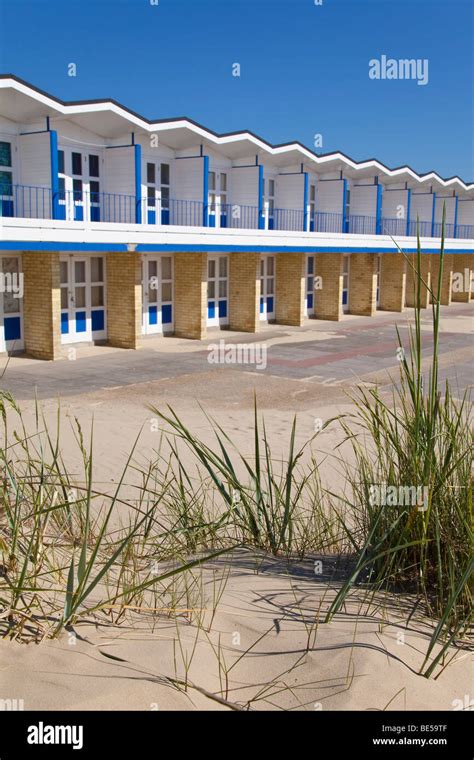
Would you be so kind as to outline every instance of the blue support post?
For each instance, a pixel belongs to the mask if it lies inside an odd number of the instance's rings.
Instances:
[[[432,213],[431,233],[431,237],[434,237],[435,227],[435,223],[436,203],[436,193],[432,193],[433,196]]]
[[[342,211],[342,232],[346,233],[348,230],[347,205],[347,191],[348,193],[347,181],[345,178],[343,181],[343,188]]]
[[[264,206],[264,169],[263,165],[259,165],[258,168],[259,172],[258,173],[258,229],[265,229]]]
[[[209,156],[203,156],[203,226],[208,228],[209,224],[209,207],[208,203],[209,199]]]
[[[57,132],[53,130],[49,131],[50,141],[50,157],[51,179],[52,203],[52,219],[59,219],[59,186],[58,167],[59,169],[58,160],[58,143]]]
[[[456,194],[455,199],[454,219],[454,223],[453,236],[455,239],[457,236],[458,215],[458,197]]]
[[[411,218],[411,189],[407,189],[407,198],[406,221],[406,236],[410,236]]]
[[[382,234],[382,208],[383,188],[381,184],[377,184],[376,210],[376,234],[378,235]]]
[[[135,220],[136,224],[142,224],[142,201],[141,197],[142,191],[141,186],[142,182],[141,175],[141,145],[135,143],[134,148],[135,174],[135,199],[136,203],[135,210]]]
[[[303,225],[303,229],[306,233],[308,230],[308,204],[309,184],[309,180],[308,173],[304,171],[304,198],[303,202],[304,206]]]

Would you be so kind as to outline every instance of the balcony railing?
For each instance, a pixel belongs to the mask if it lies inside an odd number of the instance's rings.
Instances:
[[[378,225],[376,217],[359,215],[349,215],[346,220],[341,213],[316,211],[306,218],[302,209],[276,209],[263,211],[257,207],[237,204],[208,205],[196,200],[137,198],[132,195],[108,193],[94,193],[76,190],[52,192],[48,187],[17,185],[0,185],[0,217],[12,217],[34,219],[54,219],[75,222],[100,222],[124,224],[139,224],[162,227],[171,226],[207,227],[257,230],[304,231],[305,223],[309,232],[362,234],[367,235],[381,234],[397,237],[416,236],[418,227],[421,237],[441,237],[442,224],[437,222],[412,220],[407,224],[406,220],[382,217]],[[474,239],[474,225],[446,223],[445,234],[446,238]]]

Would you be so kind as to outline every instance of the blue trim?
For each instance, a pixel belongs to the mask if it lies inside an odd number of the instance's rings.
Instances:
[[[264,208],[264,169],[263,165],[259,165],[258,168],[258,229],[265,229]]]
[[[58,159],[58,142],[57,133],[54,129],[49,132],[50,138],[50,160],[51,178],[52,200],[52,219],[60,219],[59,202],[59,179],[58,172],[59,168]]]
[[[410,236],[411,216],[411,189],[407,189],[407,202],[406,225],[406,236]]]
[[[4,319],[4,339],[6,342],[21,339],[21,317],[7,317],[7,315]]]
[[[91,314],[91,328],[93,333],[96,332],[103,331],[105,327],[105,313],[103,309],[99,310],[93,310]]]
[[[456,238],[457,236],[458,214],[458,205],[459,199],[457,195],[455,197],[454,222],[454,224],[453,237]]]
[[[325,246],[266,245],[214,245],[209,243],[195,244],[188,244],[151,243],[147,244],[137,244],[136,251],[140,253],[157,251],[168,252],[180,251],[187,252],[220,252],[224,253],[233,252],[259,252],[276,253],[280,252],[335,253],[396,253],[399,249],[394,245],[390,247],[371,246],[343,246],[339,245]],[[37,242],[30,241],[0,241],[0,250],[33,251],[40,253],[44,251],[77,252],[88,252],[92,253],[105,252],[127,252],[127,244],[100,243]],[[474,245],[470,248],[445,249],[445,253],[462,254],[474,254]],[[423,247],[422,254],[439,253],[440,249]],[[405,252],[417,252],[416,244],[402,246]]]
[[[382,233],[382,198],[383,198],[382,194],[383,188],[381,184],[377,184],[376,209],[376,234],[379,235]]]
[[[308,172],[304,172],[304,189],[303,208],[304,212],[303,217],[303,231],[308,231],[308,207],[309,183],[309,179]]]
[[[346,179],[343,179],[343,183],[342,214],[342,232],[347,234],[348,230],[348,222],[346,206],[347,202],[347,196],[348,188]]]
[[[436,202],[436,192],[435,192],[431,194],[433,195],[432,211],[432,217],[431,232],[431,236],[434,237],[435,225]]]
[[[135,222],[140,225],[142,221],[141,196],[142,192],[141,186],[142,182],[141,169],[141,145],[137,144],[134,144],[135,176],[135,202],[136,206],[135,211]]]
[[[208,228],[209,224],[209,208],[208,204],[209,184],[209,156],[203,156],[203,226]]]

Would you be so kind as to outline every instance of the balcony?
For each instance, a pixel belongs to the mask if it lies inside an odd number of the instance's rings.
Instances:
[[[425,221],[407,220],[382,217],[377,224],[376,216],[350,215],[345,219],[342,213],[316,211],[305,218],[304,210],[275,208],[264,213],[258,207],[237,204],[207,205],[200,201],[191,200],[169,199],[163,204],[154,198],[137,198],[131,195],[108,193],[90,193],[74,191],[60,191],[54,194],[49,187],[14,185],[5,187],[0,195],[0,217],[35,219],[53,219],[74,222],[133,224],[164,227],[170,226],[205,227],[228,229],[299,231],[326,233],[344,233],[356,235],[372,235],[379,234],[397,237],[416,236],[418,227],[420,237],[441,237],[442,224]],[[474,239],[474,225],[447,223],[444,228],[446,238]]]

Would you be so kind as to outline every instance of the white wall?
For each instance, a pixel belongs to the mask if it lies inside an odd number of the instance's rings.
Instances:
[[[408,189],[399,189],[397,190],[384,188],[382,196],[382,217],[389,219],[396,219],[400,218],[406,220],[407,216],[408,196]],[[400,216],[400,207],[403,207],[403,216]]]
[[[353,215],[359,215],[372,217],[376,217],[377,191],[377,185],[354,185],[351,187],[350,204],[350,213]]]
[[[334,212],[342,215],[343,193],[343,180],[337,180],[335,181],[319,181],[316,188],[316,210],[319,212]]]
[[[470,200],[462,200],[460,199],[458,203],[458,225],[474,225],[474,199]]]
[[[106,180],[102,184],[102,189],[106,192],[116,194],[135,195],[135,169],[134,150],[132,146],[119,148],[105,149],[104,156]]]
[[[432,218],[433,199],[433,195],[429,193],[415,193],[412,189],[411,198],[411,221],[416,223],[417,217],[422,221],[431,222]]]
[[[46,132],[32,135],[22,135],[18,137],[18,147],[19,155],[17,175],[19,184],[23,186],[33,186],[33,188],[51,188],[51,180],[50,135]],[[40,189],[29,189],[25,187],[17,190],[15,200],[16,204],[15,215],[31,218],[49,218],[51,209],[51,199],[49,189],[47,192]]]
[[[436,201],[435,216],[435,221],[441,223],[443,214],[443,206],[445,203],[446,215],[446,219],[445,217],[446,224],[453,224],[455,219],[455,199],[452,195],[447,197],[443,197],[443,195],[437,195]]]
[[[275,194],[275,207],[279,209],[295,209],[303,211],[304,203],[304,175],[300,173],[291,175],[281,174],[277,175],[276,179]]]
[[[173,197],[180,200],[203,201],[203,179],[204,161],[203,157],[199,157],[176,159],[172,168],[174,177],[173,186]]]
[[[248,166],[240,168],[234,167],[231,171],[231,185],[232,189],[230,199],[232,204],[244,205],[257,207],[259,200],[259,170],[258,166]]]

